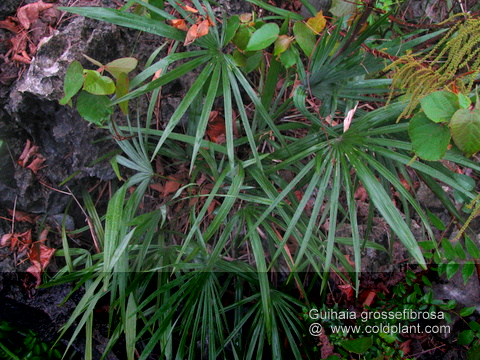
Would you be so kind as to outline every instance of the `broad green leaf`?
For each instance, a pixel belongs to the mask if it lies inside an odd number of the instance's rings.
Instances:
[[[412,118],[409,125],[409,133],[412,143],[413,149],[417,155],[423,159],[431,161],[436,161],[442,159],[445,154],[450,141],[450,131],[448,127],[441,124],[437,124],[429,120],[423,113],[419,113]]]
[[[223,44],[225,46],[233,39],[239,28],[240,24],[240,19],[238,15],[234,15],[228,19],[226,25],[225,36]]]
[[[126,74],[124,73],[120,73],[117,78],[116,85],[116,98],[120,98],[128,94],[129,88],[129,80]],[[119,103],[120,108],[122,112],[126,115],[128,114],[128,105],[129,101],[127,100]]]
[[[346,350],[353,353],[358,354],[362,354],[368,350],[372,345],[373,341],[371,337],[362,337],[364,338],[359,338],[350,340],[346,340],[341,342],[341,346]]]
[[[252,32],[250,28],[245,26],[240,26],[237,31],[235,35],[232,39],[232,42],[241,50],[245,50],[248,44],[251,37]]]
[[[466,260],[467,257],[466,256],[465,250],[463,248],[462,244],[458,241],[457,241],[454,247],[455,251],[457,255],[457,258],[461,260]]]
[[[247,62],[247,58],[245,54],[237,50],[234,50],[232,57],[234,61],[237,66],[242,67],[246,66]]]
[[[132,57],[126,57],[128,58],[123,58],[117,59],[105,65],[105,70],[106,70],[113,76],[117,79],[119,75],[123,73],[127,74],[133,70],[137,66],[138,62],[138,60]]]
[[[476,269],[475,265],[472,261],[468,261],[464,263],[463,262],[462,271],[462,276],[464,285],[466,285],[468,282],[470,278],[474,273]]]
[[[83,66],[77,61],[73,61],[69,66],[66,73],[64,81],[64,90],[65,96],[59,101],[61,105],[67,104],[70,99],[82,88],[84,81]]]
[[[468,109],[470,106],[472,102],[470,98],[465,95],[461,93],[457,94],[459,105],[462,109]]]
[[[466,360],[480,360],[480,345],[478,345],[471,347],[468,351]]]
[[[474,259],[480,259],[480,251],[476,243],[471,240],[470,237],[466,236],[465,239],[465,245],[468,252]]]
[[[293,38],[286,35],[280,35],[275,42],[274,47],[274,56],[278,56],[280,54],[284,52],[288,49],[290,45],[293,40]]]
[[[471,315],[476,309],[476,307],[468,307],[464,308],[459,312],[460,316],[465,317]]]
[[[458,337],[457,342],[458,345],[469,345],[473,340],[475,335],[473,331],[471,330],[465,330],[461,332]]]
[[[257,51],[253,53],[250,53],[247,55],[246,62],[245,66],[243,70],[246,74],[256,69],[260,65],[263,55],[261,51]]]
[[[438,91],[430,94],[421,99],[420,101],[422,109],[428,117],[428,118],[434,122],[446,122],[450,120],[459,107],[458,97],[453,93],[446,91]]]
[[[458,263],[454,261],[450,261],[446,266],[446,268],[445,272],[448,280],[450,280],[455,274],[458,270],[459,269],[459,265]]]
[[[300,21],[294,24],[293,29],[296,41],[308,57],[310,56],[315,46],[316,42],[315,33],[314,35],[313,31],[304,23]]]
[[[439,218],[429,210],[427,208],[427,215],[429,219],[433,226],[435,226],[438,230],[442,231],[446,228],[444,224],[440,218]]]
[[[451,120],[450,125],[453,140],[460,150],[462,150],[467,156],[471,156],[480,150],[480,110],[476,109],[472,110],[465,109],[461,109],[456,111]]]
[[[443,238],[441,242],[442,246],[442,248],[444,251],[445,258],[450,261],[456,259],[456,253],[454,248],[451,242],[447,239]]]
[[[269,23],[264,25],[254,32],[251,37],[244,51],[255,51],[262,50],[274,43],[278,36],[280,30],[277,24],[273,23]]]
[[[295,53],[296,48],[291,47],[290,48],[285,51],[286,52],[281,53],[279,58],[280,58],[281,63],[283,64],[285,68],[289,68],[295,65],[296,63],[297,57]]]
[[[81,116],[90,122],[100,125],[111,115],[113,111],[110,105],[111,103],[107,96],[101,95],[96,95],[89,93],[85,91],[81,91],[79,95],[77,101],[77,110]]]
[[[84,70],[85,74],[85,79],[83,89],[88,92],[95,95],[107,95],[115,93],[115,85],[112,79],[106,76],[102,76],[99,72],[92,70]]]

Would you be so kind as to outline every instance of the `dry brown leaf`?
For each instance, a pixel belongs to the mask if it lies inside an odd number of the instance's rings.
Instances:
[[[209,30],[210,23],[208,19],[205,19],[198,25],[197,38],[204,36],[208,34]]]
[[[252,13],[245,13],[240,15],[240,20],[242,23],[246,23],[251,21],[253,16]]]
[[[206,131],[206,135],[207,135],[210,141],[219,144],[223,144],[226,140],[226,128],[225,121],[223,117],[219,115],[217,111],[212,111],[209,119]]]
[[[188,30],[184,43],[185,47],[186,46],[194,42],[197,38],[198,29],[198,25],[196,24],[195,24],[191,26],[192,27]]]
[[[177,4],[183,9],[190,12],[194,13],[198,13],[198,10],[188,5]]]
[[[347,299],[347,301],[351,301],[353,299],[354,295],[354,290],[350,284],[346,284],[344,285],[338,285],[339,290],[340,289],[342,293],[346,295]]]
[[[23,167],[27,166],[26,165],[29,161],[32,156],[38,152],[38,147],[33,145],[30,141],[30,140],[27,139],[27,141],[23,151],[19,158],[17,162]]]
[[[26,271],[31,274],[36,278],[36,286],[38,287],[41,283],[41,275],[43,271],[48,265],[50,261],[56,250],[47,246],[43,244],[39,244],[31,249],[28,254],[29,259],[32,264]]]
[[[162,196],[167,196],[175,192],[179,189],[181,185],[180,178],[178,175],[172,175],[167,178],[171,179],[166,182],[164,187]]]
[[[11,234],[4,234],[0,240],[0,247],[5,247],[11,244],[11,240],[14,234],[10,233]]]
[[[8,211],[9,215],[13,216],[14,220],[18,222],[28,222],[32,224],[34,224],[36,219],[36,216],[19,210],[16,210],[14,211],[10,209],[8,209]]]
[[[35,3],[25,5],[18,9],[17,13],[17,17],[19,21],[23,28],[29,30],[30,26],[39,16],[40,12],[49,8],[53,7],[53,4],[45,3],[41,0]]]
[[[180,30],[184,31],[188,31],[188,28],[186,24],[185,20],[181,19],[174,19],[170,21],[170,24],[174,27]]]
[[[13,33],[17,33],[21,31],[21,28],[20,28],[15,20],[15,18],[9,16],[6,20],[0,21],[0,28],[3,28],[13,32]]]
[[[35,174],[41,169],[45,167],[46,166],[42,166],[46,159],[40,154],[37,154],[35,159],[31,162],[31,164],[26,167],[29,169]]]
[[[149,187],[154,190],[160,192],[161,194],[164,190],[163,186],[159,183],[153,183],[152,185],[151,183]]]
[[[364,301],[363,300],[363,304],[362,304],[364,308],[368,306],[369,307],[371,306],[376,296],[376,291],[372,290],[368,290],[367,294]]]

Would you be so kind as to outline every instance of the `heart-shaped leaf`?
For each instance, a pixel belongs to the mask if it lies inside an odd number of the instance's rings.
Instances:
[[[476,109],[472,110],[464,109],[460,109],[454,114],[450,123],[450,126],[453,139],[458,148],[464,152],[468,157],[480,151],[480,110]]]
[[[85,75],[86,75],[84,84],[83,89],[88,92],[92,94],[99,95],[104,95],[113,94],[115,91],[115,85],[112,79],[106,76],[102,76],[101,74],[96,71],[92,70],[84,70]]]
[[[113,76],[117,79],[120,74],[123,73],[127,74],[131,71],[137,66],[138,62],[138,60],[132,57],[126,57],[128,58],[123,58],[117,59],[105,65],[105,69]]]
[[[111,102],[110,101],[107,96],[101,95],[95,95],[85,91],[81,91],[78,97],[77,102],[77,110],[82,117],[88,121],[96,124],[100,125],[110,116],[113,111],[111,106],[109,106]]]
[[[431,161],[436,161],[442,159],[450,142],[451,136],[449,128],[445,125],[432,122],[424,113],[419,113],[412,118],[409,125],[409,133],[412,143],[413,149],[417,155],[423,159]]]
[[[454,114],[459,108],[459,104],[458,97],[453,93],[446,91],[437,91],[426,96],[420,100],[421,105],[422,109],[425,113],[429,119],[435,122],[446,122],[450,120]]]

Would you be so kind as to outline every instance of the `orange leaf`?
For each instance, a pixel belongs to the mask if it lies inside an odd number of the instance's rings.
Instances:
[[[194,8],[187,5],[177,4],[183,9],[190,12],[194,13],[198,13],[198,10]]]
[[[23,167],[27,166],[26,165],[29,161],[32,156],[38,152],[38,148],[37,146],[33,146],[31,142],[27,138],[27,141],[23,151],[18,160],[18,163]]]
[[[16,33],[20,32],[21,29],[20,28],[17,24],[17,23],[13,21],[13,18],[9,16],[6,20],[0,21],[0,28],[3,28],[13,32]]]
[[[347,284],[343,285],[339,285],[338,287],[341,291],[343,293],[346,295],[348,301],[351,301],[353,298],[354,294],[354,290],[351,285]]]
[[[14,220],[20,222],[28,222],[32,224],[36,223],[35,222],[36,216],[32,215],[22,211],[18,210],[12,211],[14,210],[8,209],[8,213],[13,216]]]
[[[30,250],[28,255],[29,259],[32,263],[32,265],[26,271],[31,274],[36,278],[36,286],[38,287],[41,283],[41,275],[43,271],[48,265],[50,261],[56,250],[48,247],[43,244],[39,244],[35,248]]]
[[[364,307],[368,306],[369,307],[372,305],[373,301],[374,300],[376,296],[376,292],[372,290],[369,290],[365,299],[362,305]]]
[[[170,21],[171,25],[176,28],[180,30],[187,31],[188,31],[188,28],[186,24],[185,20],[181,19],[174,19]]]
[[[40,154],[37,154],[36,158],[32,161],[30,165],[27,166],[28,170],[29,169],[35,174],[41,169],[46,166],[42,166],[46,159]]]
[[[179,176],[177,175],[174,175],[169,177],[169,179],[172,179],[166,182],[164,187],[162,196],[167,196],[175,192],[180,188],[181,184],[181,182],[179,180]]]
[[[208,19],[205,19],[198,25],[197,38],[204,36],[208,34],[209,30],[210,23]]]
[[[210,141],[219,144],[226,142],[226,131],[225,120],[215,111],[211,111],[210,118],[207,127],[206,133]]]
[[[185,47],[186,46],[192,43],[198,38],[197,33],[198,35],[198,26],[199,25],[195,24],[191,26],[192,27],[188,30],[184,43]]]
[[[35,3],[25,5],[18,9],[17,14],[18,19],[20,23],[25,29],[29,29],[31,24],[39,17],[39,13],[53,6],[52,4],[45,3],[41,0]]]

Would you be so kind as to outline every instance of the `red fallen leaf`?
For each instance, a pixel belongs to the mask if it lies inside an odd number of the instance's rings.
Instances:
[[[11,234],[4,234],[0,240],[0,247],[5,247],[11,244],[12,238],[14,234],[10,233]]]
[[[3,28],[13,32],[13,33],[17,33],[21,31],[21,29],[13,17],[9,16],[6,20],[0,21],[0,28]]]
[[[373,301],[374,300],[376,296],[376,292],[373,290],[368,290],[365,299],[362,304],[365,309],[366,306],[370,307],[372,305]]]
[[[409,183],[403,178],[401,179],[400,180],[400,181],[407,191],[410,192],[411,188]]]
[[[342,293],[346,295],[347,299],[347,301],[351,301],[353,299],[354,295],[354,290],[351,285],[347,284],[343,285],[338,285],[338,287],[341,291]]]
[[[180,187],[182,183],[180,182],[181,178],[182,177],[177,174],[170,176],[167,178],[171,179],[166,182],[164,187],[162,196],[167,196],[177,191]]]
[[[27,249],[32,243],[32,229],[28,230],[23,233],[19,234],[14,234],[18,237],[18,241],[20,244],[20,246],[17,246],[17,251],[20,253]]]
[[[214,26],[215,25],[214,21],[210,18],[211,17],[207,15],[207,19],[210,26]]]
[[[25,167],[31,157],[38,152],[38,147],[32,145],[31,141],[27,139],[26,145],[25,146],[17,162],[23,167]]]
[[[300,201],[301,201],[303,197],[303,195],[302,191],[298,190],[294,192],[295,196],[299,202]]]
[[[368,195],[366,190],[361,184],[356,190],[354,194],[354,198],[357,200],[364,202],[368,199]]]
[[[404,356],[405,355],[408,355],[410,352],[411,351],[410,344],[412,341],[412,339],[410,339],[400,344],[399,349],[399,350],[403,351]]]
[[[186,24],[185,20],[181,19],[174,19],[170,21],[170,24],[174,27],[180,30],[184,31],[188,31],[188,28]]]
[[[150,188],[161,193],[164,191],[164,187],[160,184],[158,183],[157,183],[150,184]]]
[[[37,154],[35,159],[31,162],[31,164],[26,167],[29,169],[35,174],[41,169],[45,167],[46,166],[42,166],[46,159],[40,154]]]
[[[207,19],[205,19],[198,25],[197,38],[207,35],[209,31],[210,21]]]
[[[211,111],[209,121],[207,126],[206,133],[210,141],[219,144],[226,142],[226,129],[225,120],[219,115],[217,111]]]
[[[188,31],[185,39],[184,44],[186,46],[192,43],[198,38],[197,33],[198,35],[198,26],[197,24],[193,24]]]
[[[27,213],[19,210],[16,210],[14,211],[10,209],[7,209],[9,214],[12,216],[13,216],[14,220],[20,222],[30,222],[28,223],[34,224],[36,219],[36,216]]]
[[[187,11],[194,13],[198,13],[198,10],[194,8],[189,6],[190,5],[186,5],[178,4],[181,8]]]
[[[18,9],[17,13],[17,17],[20,23],[24,29],[29,29],[31,24],[39,17],[39,13],[49,8],[53,7],[53,4],[45,3],[41,0],[35,3],[25,5]]]
[[[28,254],[29,259],[33,264],[26,271],[31,274],[36,278],[36,286],[38,287],[41,283],[41,275],[43,271],[48,265],[50,261],[56,250],[57,249],[50,248],[43,244],[39,244],[31,249]]]

